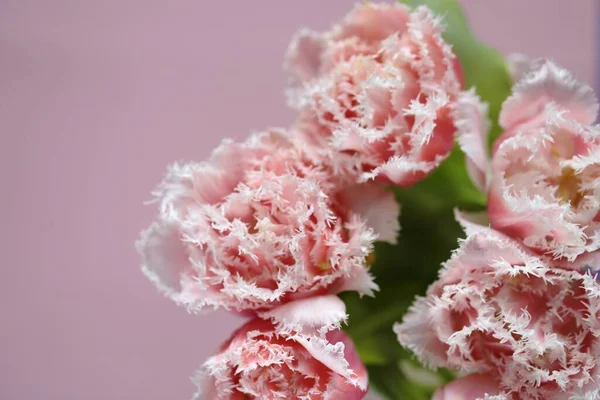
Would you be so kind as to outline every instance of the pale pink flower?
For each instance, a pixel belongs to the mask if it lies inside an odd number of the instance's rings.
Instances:
[[[459,96],[455,116],[459,130],[458,141],[467,158],[467,168],[474,182],[483,190],[488,192],[488,215],[492,227],[520,240],[526,245],[539,252],[572,262],[578,257],[600,249],[600,127],[588,125],[596,119],[598,104],[591,88],[576,81],[568,72],[546,60],[533,60],[520,67],[522,78],[513,89],[513,93],[502,106],[500,121],[505,131],[495,142],[490,167],[487,154],[487,134],[489,126],[485,119],[485,107],[473,93]]]
[[[319,294],[353,290],[370,296],[377,287],[368,271],[368,258],[373,250],[373,241],[380,236],[382,240],[394,241],[398,230],[397,219],[399,209],[392,194],[379,187],[369,186],[335,188],[335,179],[306,163],[299,148],[295,147],[283,132],[271,131],[264,134],[255,135],[242,144],[226,142],[215,151],[210,161],[205,163],[176,164],[170,168],[166,177],[155,193],[160,203],[160,218],[142,234],[138,247],[141,254],[143,271],[167,296],[192,311],[199,311],[209,307],[251,312],[271,308],[290,300]],[[380,215],[370,214],[365,204],[379,207]]]
[[[448,367],[468,373],[484,373],[497,377],[503,394],[509,399],[559,400],[575,398],[584,399],[598,395],[600,374],[597,364],[600,354],[600,285],[592,275],[548,266],[547,259],[542,258],[517,242],[495,231],[482,230],[469,236],[442,269],[438,280],[428,290],[426,298],[419,298],[401,323],[394,327],[401,344],[410,349],[425,363],[433,367]]]
[[[563,111],[549,105],[546,110],[543,122],[535,128],[530,125],[527,129],[502,140],[501,144],[497,147],[492,160],[492,176],[488,196],[488,212],[491,224],[495,228],[522,240],[524,244],[540,252],[551,254],[556,258],[563,258],[572,261],[580,255],[598,250],[600,246],[600,129],[581,124],[567,117]]]
[[[290,94],[291,104],[303,110],[295,129],[310,143],[317,144],[314,154],[321,157],[321,164],[331,164],[338,175],[346,175],[359,182],[372,179],[403,186],[411,185],[424,177],[442,162],[451,150],[456,129],[452,116],[451,108],[462,87],[460,66],[450,47],[442,38],[442,26],[427,7],[420,7],[412,13],[404,5],[381,5],[368,3],[357,6],[343,22],[328,32],[321,34],[302,32],[292,44],[286,64],[295,78]]]
[[[495,378],[489,375],[479,374],[471,374],[453,381],[439,389],[433,395],[432,400],[504,400],[508,400],[507,396],[498,395],[501,391]]]
[[[366,369],[359,358],[351,339],[339,330],[341,322],[346,320],[345,306],[339,298],[330,295],[291,302],[261,315],[237,330],[227,342],[223,344],[217,354],[210,358],[195,378],[199,391],[197,396],[205,399],[226,400],[261,399],[269,400],[284,399],[311,399],[316,400],[337,399],[360,400],[366,393],[368,381]]]

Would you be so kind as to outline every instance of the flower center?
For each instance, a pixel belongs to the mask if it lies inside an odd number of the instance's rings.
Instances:
[[[375,251],[373,251],[367,256],[366,260],[366,264],[367,268],[373,266],[376,260],[376,256]]]
[[[562,175],[558,178],[557,185],[556,194],[560,199],[563,204],[569,202],[573,208],[577,208],[585,196],[584,192],[580,190],[581,182],[581,178],[578,176],[573,168],[567,167],[562,170]]]
[[[319,271],[323,273],[324,273],[328,272],[331,268],[332,267],[330,263],[328,261],[324,261],[322,262],[321,262],[316,265]]]

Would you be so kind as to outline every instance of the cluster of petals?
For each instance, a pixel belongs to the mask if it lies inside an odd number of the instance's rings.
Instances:
[[[472,97],[464,102],[471,104],[471,112],[462,114],[459,142],[467,155],[473,180],[488,192],[488,215],[491,226],[522,242],[539,253],[549,255],[556,259],[571,262],[600,248],[600,127],[593,125],[597,117],[598,103],[592,88],[576,81],[570,73],[548,60],[528,61],[527,67],[520,66],[520,79],[514,87],[512,95],[503,103],[499,122],[504,131],[494,144],[490,163],[485,152],[487,122],[482,118],[477,118],[477,99]]]
[[[459,63],[450,46],[443,39],[441,22],[424,6],[412,11],[403,4],[379,4],[370,2],[358,5],[337,25],[322,34],[303,29],[290,45],[285,66],[290,75],[291,86],[288,92],[289,104],[301,110],[296,127],[314,146],[311,157],[323,165],[328,165],[338,174],[360,183],[372,179],[401,186],[411,185],[423,178],[442,162],[452,149],[456,130],[452,111],[462,88],[462,74]]]
[[[402,345],[412,350],[422,362],[432,367],[447,367],[466,373],[490,374],[497,382],[489,384],[487,395],[509,400],[523,399],[548,400],[571,399],[592,399],[600,394],[600,371],[597,361],[600,357],[600,285],[593,274],[553,267],[549,263],[551,259],[537,254],[520,243],[494,230],[482,228],[471,233],[441,270],[439,278],[428,290],[426,298],[418,298],[401,323],[394,328]],[[454,390],[461,389],[458,382]]]
[[[467,169],[475,185],[488,194],[488,210],[483,214],[456,213],[468,236],[444,267],[424,298],[418,298],[402,322],[394,327],[400,343],[414,352],[422,362],[432,367],[447,367],[461,372],[464,376],[439,389],[434,396],[434,400],[455,399],[533,400],[549,399],[592,400],[600,397],[600,372],[597,361],[600,356],[600,285],[597,279],[600,243],[600,128],[593,125],[597,117],[598,103],[592,88],[577,81],[570,73],[549,61],[513,57],[510,61],[511,73],[516,83],[511,96],[502,105],[499,121],[504,133],[493,144],[491,155],[487,151],[490,123],[487,119],[487,107],[473,91],[460,92],[453,112],[459,145],[465,153]]]
[[[428,176],[451,152],[456,138],[467,155],[467,167],[475,183],[489,195],[488,217],[492,226],[510,237],[463,220],[471,234],[444,268],[438,280],[395,329],[401,342],[429,365],[448,367],[470,374],[440,389],[433,399],[474,398],[493,400],[525,398],[554,400],[599,395],[597,370],[600,291],[592,274],[556,266],[556,259],[572,260],[600,249],[600,151],[597,128],[592,126],[598,106],[591,90],[551,63],[520,60],[512,75],[521,80],[503,106],[500,122],[505,132],[497,142],[490,160],[487,154],[487,110],[473,90],[464,91],[461,67],[451,47],[442,38],[443,26],[428,8],[366,2],[355,7],[341,22],[325,33],[301,30],[290,45],[285,65],[290,77],[287,99],[300,115],[289,129],[274,129],[250,136],[245,142],[224,141],[206,162],[178,163],[170,167],[154,193],[160,211],[157,220],[141,234],[138,246],[145,275],[168,297],[193,312],[222,308],[251,317],[205,364],[196,377],[198,397],[223,400],[262,399],[362,399],[367,389],[367,374],[350,339],[339,328],[346,317],[344,305],[334,294],[350,290],[369,296],[378,289],[368,269],[376,240],[394,243],[398,234],[399,205],[383,185],[409,186]]]
[[[197,394],[198,398],[221,400],[239,400],[251,398],[270,400],[285,399],[317,400],[334,399],[359,400],[365,395],[368,381],[367,372],[359,358],[352,342],[340,329],[340,323],[346,320],[345,306],[337,296],[328,295],[289,302],[275,309],[262,313],[239,329],[221,347],[217,354],[208,359],[195,378],[199,390]]]
[[[138,244],[145,274],[169,297],[193,311],[220,307],[240,312],[254,312],[272,308],[288,301],[315,295],[351,290],[370,295],[377,287],[367,269],[367,260],[373,249],[373,241],[377,238],[394,242],[398,229],[398,207],[392,194],[373,184],[335,188],[334,181],[304,160],[301,149],[282,130],[273,130],[254,135],[242,143],[226,141],[216,149],[208,162],[173,165],[155,192],[160,206],[159,219],[143,232]],[[380,215],[368,210],[378,204]]]

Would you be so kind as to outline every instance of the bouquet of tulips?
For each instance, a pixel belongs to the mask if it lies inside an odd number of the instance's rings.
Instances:
[[[207,161],[173,164],[153,193],[159,205],[158,219],[142,233],[138,245],[144,273],[162,293],[193,313],[223,308],[248,319],[205,363],[194,378],[199,397],[207,400],[288,399],[359,400],[371,390],[387,399],[600,400],[600,284],[595,276],[600,265],[600,127],[594,125],[599,107],[593,89],[550,60],[501,55],[474,38],[458,5],[452,0],[413,0],[400,3],[360,3],[327,32],[301,31],[291,41],[284,65],[290,81],[285,96],[298,115],[289,128],[270,128],[239,142],[224,140]]]

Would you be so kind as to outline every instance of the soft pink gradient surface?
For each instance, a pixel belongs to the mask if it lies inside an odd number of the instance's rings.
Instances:
[[[223,137],[243,138],[250,130],[288,123],[294,115],[284,106],[281,64],[288,39],[303,24],[322,30],[348,10],[353,1],[201,1],[123,0],[102,1],[58,0],[5,0],[0,3],[0,152],[2,185],[1,210],[2,276],[0,282],[0,398],[4,400],[27,399],[63,400],[112,399],[188,399],[193,390],[188,377],[241,320],[221,313],[201,317],[189,315],[160,296],[138,269],[139,259],[132,246],[139,230],[150,222],[156,207],[141,205],[169,163],[178,159],[202,160]],[[464,0],[478,34],[504,51],[520,51],[551,56],[589,82],[594,74],[595,1],[587,0],[573,2],[539,0],[491,2]]]

